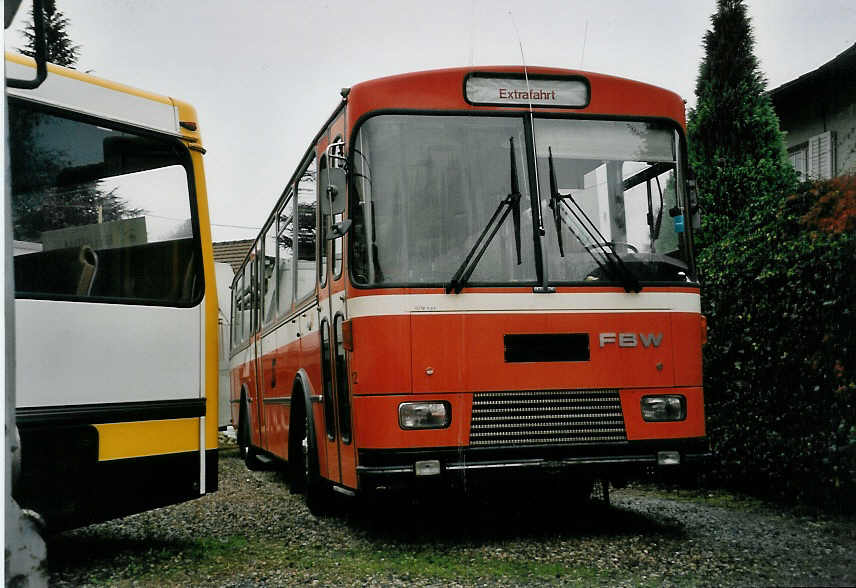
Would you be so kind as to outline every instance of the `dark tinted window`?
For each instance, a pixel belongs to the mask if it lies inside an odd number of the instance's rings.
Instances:
[[[351,417],[350,398],[348,386],[348,370],[347,366],[346,353],[343,342],[343,316],[339,314],[335,317],[334,324],[334,329],[336,385],[339,407],[339,426],[343,443],[350,443],[351,439]]]
[[[330,323],[325,319],[322,320],[320,328],[322,341],[321,350],[322,378],[323,394],[326,430],[329,439],[334,439],[336,434],[335,411],[333,391],[332,371],[330,349]]]
[[[61,117],[37,110],[25,102],[10,100],[10,151],[16,296],[26,298],[49,298],[184,306],[199,300],[203,291],[202,268],[198,238],[193,220],[194,206],[188,180],[189,159],[186,149],[178,140],[138,135]]]

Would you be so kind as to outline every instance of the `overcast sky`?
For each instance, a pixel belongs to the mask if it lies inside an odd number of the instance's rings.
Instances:
[[[652,83],[679,92],[692,106],[695,80],[703,53],[701,44],[716,0],[470,0],[388,1],[200,0],[195,2],[167,0],[56,0],[70,22],[70,35],[81,48],[78,68],[115,81],[189,101],[197,108],[204,142],[208,192],[215,241],[256,236],[257,228],[247,230],[228,227],[260,227],[312,138],[338,102],[340,88],[385,75],[451,66],[521,64],[518,30],[527,64],[597,71]],[[856,42],[856,3],[852,0],[748,0],[760,66],[773,88],[822,65]],[[31,6],[26,0],[5,38],[6,49],[21,46],[20,30]]]

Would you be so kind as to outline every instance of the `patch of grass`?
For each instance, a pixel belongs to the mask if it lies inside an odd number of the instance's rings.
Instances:
[[[558,563],[488,557],[478,554],[473,554],[462,558],[460,554],[438,553],[430,550],[420,551],[388,550],[384,552],[370,551],[354,551],[346,553],[334,554],[333,559],[341,569],[347,570],[354,579],[369,576],[381,576],[408,579],[429,579],[433,581],[496,581],[501,580],[514,582],[543,581],[566,579],[594,581],[598,578],[597,571],[589,568],[571,568]]]
[[[119,573],[110,577],[89,577],[92,584],[133,582],[142,585],[158,585],[208,583],[256,574],[260,577],[293,577],[297,582],[310,578],[326,583],[348,584],[361,583],[370,578],[381,583],[388,580],[428,580],[434,583],[457,581],[467,583],[559,583],[594,584],[608,582],[614,577],[614,570],[599,570],[595,567],[569,566],[560,563],[507,557],[506,553],[486,554],[468,549],[452,552],[439,552],[435,549],[389,549],[378,551],[370,546],[356,545],[349,550],[328,551],[321,547],[285,543],[281,540],[267,539],[251,542],[242,537],[231,537],[225,540],[205,539],[195,541],[181,552],[165,559],[161,558],[152,567],[145,553],[131,560]]]
[[[250,544],[245,537],[237,536],[233,536],[225,539],[206,538],[194,541],[185,552],[185,557],[202,563],[214,558],[221,556],[230,556],[245,549]]]

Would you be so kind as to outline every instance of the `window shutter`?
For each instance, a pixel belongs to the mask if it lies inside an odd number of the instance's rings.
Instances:
[[[831,130],[809,138],[808,161],[808,176],[814,179],[828,179],[833,177],[834,168],[833,137]]]
[[[802,148],[797,150],[793,151],[788,154],[790,163],[798,174],[799,180],[804,180],[807,175],[807,148]]]

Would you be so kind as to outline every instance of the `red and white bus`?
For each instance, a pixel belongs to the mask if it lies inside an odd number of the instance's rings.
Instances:
[[[260,458],[287,461],[311,508],[322,508],[330,488],[346,494],[412,487],[426,481],[448,486],[479,480],[561,480],[570,491],[590,490],[593,479],[621,482],[649,468],[676,469],[704,460],[710,453],[705,431],[701,350],[706,331],[691,245],[695,211],[688,191],[684,104],[677,94],[646,84],[599,74],[540,67],[478,67],[411,73],[364,82],[342,92],[342,101],[309,146],[234,281],[232,291],[232,413],[240,446],[250,466]]]

